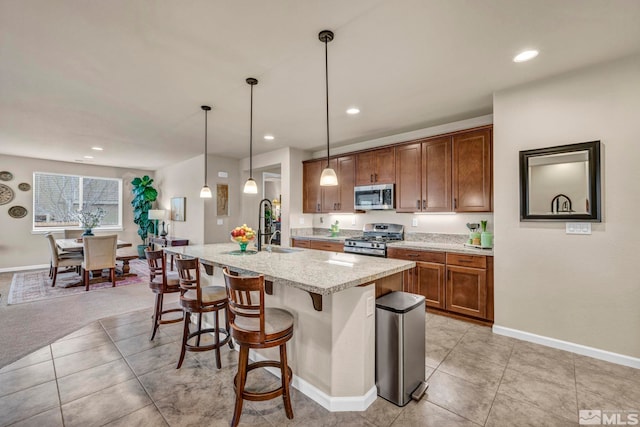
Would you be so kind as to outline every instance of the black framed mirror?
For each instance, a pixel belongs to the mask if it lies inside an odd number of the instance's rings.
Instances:
[[[601,214],[600,141],[587,142],[532,150],[520,151],[520,221],[584,221],[601,222]]]

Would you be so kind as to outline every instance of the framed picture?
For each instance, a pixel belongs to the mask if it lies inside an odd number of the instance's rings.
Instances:
[[[228,189],[228,184],[217,184],[217,216],[229,216]]]
[[[185,221],[186,219],[185,211],[186,197],[175,197],[171,199],[171,215],[170,219],[173,221]]]

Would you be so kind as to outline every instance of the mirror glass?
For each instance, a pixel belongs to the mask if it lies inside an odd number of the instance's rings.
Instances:
[[[521,208],[521,220],[600,221],[600,141],[589,142],[520,152]]]

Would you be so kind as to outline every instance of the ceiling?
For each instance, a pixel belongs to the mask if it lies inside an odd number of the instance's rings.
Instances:
[[[102,1],[0,0],[0,154],[154,170],[204,152],[204,114],[199,107],[205,103],[214,106],[209,116],[209,154],[246,159],[249,149],[249,86],[244,79],[255,76],[260,82],[254,89],[254,155],[287,146],[319,151],[325,143],[324,44],[318,40],[318,31],[332,29],[336,37],[328,46],[330,102],[331,145],[338,146],[492,113],[492,92],[593,64],[640,52],[640,0],[327,0],[321,1],[283,0],[190,0],[180,1],[118,0]],[[528,47],[540,50],[539,57],[527,63],[512,63],[513,56]],[[361,114],[349,117],[344,111],[352,105],[361,108]],[[262,138],[268,132],[276,137],[270,143]],[[93,145],[105,148],[101,153],[90,150]]]

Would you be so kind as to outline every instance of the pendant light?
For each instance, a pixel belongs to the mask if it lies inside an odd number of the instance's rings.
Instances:
[[[326,100],[326,116],[327,138],[327,165],[322,172],[320,182],[320,186],[338,186],[338,181],[336,173],[330,166],[329,161],[329,101],[328,78],[328,61],[327,46],[328,42],[332,41],[334,37],[334,33],[328,30],[324,30],[319,33],[319,40],[325,44],[325,66]]]
[[[254,78],[247,78],[246,81],[251,87],[250,116],[250,176],[246,182],[244,188],[243,192],[247,194],[257,194],[258,190],[257,185],[255,181],[252,176],[252,128],[253,106],[253,86],[257,84],[258,80]]]
[[[208,132],[207,125],[208,125],[207,121],[208,113],[212,107],[204,105],[200,107],[205,113],[205,140],[204,163],[204,185],[200,192],[200,198],[212,198],[212,194],[210,189],[207,184],[207,130]]]

